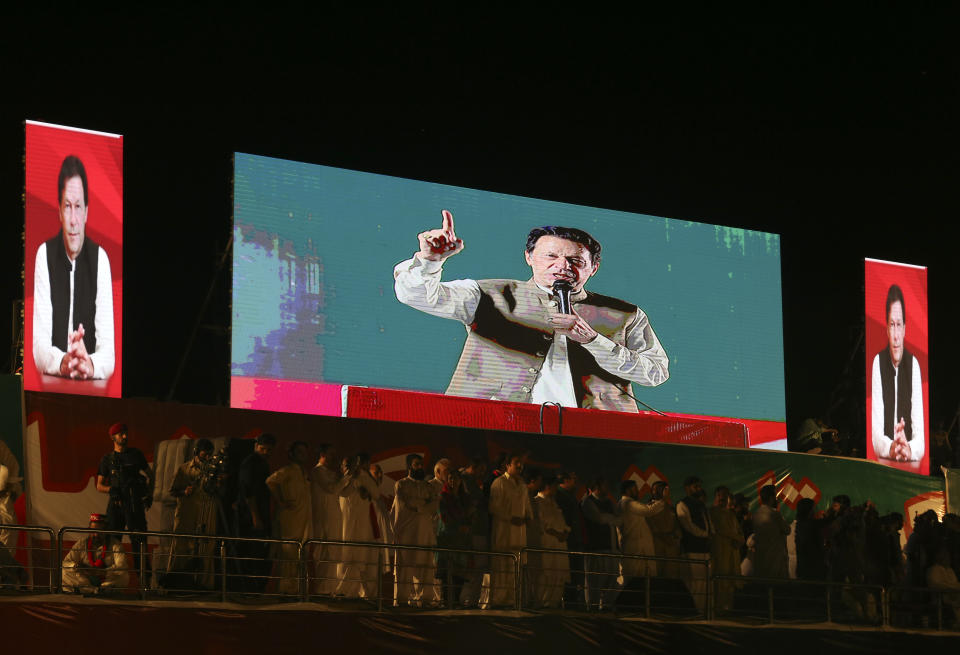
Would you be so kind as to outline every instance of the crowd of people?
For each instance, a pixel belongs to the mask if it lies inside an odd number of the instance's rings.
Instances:
[[[430,475],[421,454],[406,456],[406,475],[388,488],[381,467],[363,453],[341,457],[333,446],[294,441],[287,450],[287,464],[273,471],[269,461],[278,440],[263,433],[237,468],[235,484],[226,484],[227,471],[208,439],[195,440],[192,457],[178,468],[169,492],[176,500],[174,533],[160,577],[161,587],[215,588],[215,540],[189,537],[229,534],[250,539],[232,542],[232,567],[247,592],[301,595],[300,544],[312,538],[307,571],[310,595],[374,600],[388,593],[377,581],[392,580],[394,605],[511,608],[517,603],[516,553],[524,549],[522,592],[526,608],[570,607],[604,611],[641,604],[643,587],[673,593],[703,614],[711,592],[718,612],[734,610],[738,592],[749,578],[763,584],[788,578],[839,583],[843,604],[853,617],[877,620],[880,597],[867,586],[912,589],[902,597],[912,607],[932,597],[917,595],[922,587],[946,592],[941,599],[960,618],[960,517],[949,513],[941,522],[933,510],[918,515],[906,547],[901,549],[902,515],[893,513],[881,517],[871,502],[854,506],[846,495],[836,496],[827,511],[818,511],[813,499],[800,500],[793,523],[783,517],[774,485],[761,488],[756,502],[723,486],[715,487],[711,503],[699,477],[685,478],[682,498],[674,502],[666,480],[641,489],[633,479],[622,481],[614,495],[603,477],[581,479],[575,470],[545,471],[528,464],[528,452],[504,453],[491,464],[479,457],[458,465],[445,457],[435,461]],[[97,487],[110,495],[107,515],[92,515],[90,527],[107,531],[140,529],[152,479],[138,450],[126,447],[126,427],[117,423],[110,431],[115,450],[103,458]],[[125,586],[121,570],[145,570],[139,559],[143,540],[134,538],[132,559],[97,531],[78,540],[64,562],[64,585],[78,590]],[[709,576],[721,576],[708,593]]]

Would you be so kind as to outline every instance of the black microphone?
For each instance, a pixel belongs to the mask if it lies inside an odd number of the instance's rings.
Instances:
[[[572,285],[568,281],[559,279],[554,281],[552,287],[554,294],[557,298],[559,303],[559,312],[563,314],[572,314],[571,307],[570,296],[572,289]]]

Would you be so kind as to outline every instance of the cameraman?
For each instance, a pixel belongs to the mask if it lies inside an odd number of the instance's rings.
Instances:
[[[214,446],[210,440],[201,438],[196,441],[193,458],[179,467],[169,492],[177,501],[173,531],[180,534],[215,536],[217,532],[219,490],[224,474],[213,457]],[[188,584],[208,589],[214,588],[214,568],[213,555],[216,543],[214,539],[195,539],[177,538],[171,548],[168,574],[190,574]]]
[[[127,426],[122,423],[116,423],[109,428],[108,433],[113,443],[113,450],[102,458],[99,466],[96,487],[99,492],[110,494],[106,514],[106,530],[147,531],[145,512],[151,505],[154,480],[153,473],[140,449],[127,446],[128,434]],[[138,572],[146,567],[144,559],[146,537],[139,535],[130,535]]]

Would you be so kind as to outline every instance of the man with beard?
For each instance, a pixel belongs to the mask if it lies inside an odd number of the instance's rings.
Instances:
[[[713,531],[705,503],[706,493],[703,488],[701,480],[696,476],[689,476],[684,483],[686,497],[677,504],[676,508],[678,521],[681,528],[681,544],[686,558],[697,562],[691,564],[686,577],[687,587],[698,610],[704,612],[706,608],[708,566],[702,563],[710,560],[710,538]]]
[[[422,457],[418,454],[407,455],[408,476],[396,482],[392,513],[394,536],[397,544],[427,547],[436,545],[434,522],[439,506],[439,489],[426,480]],[[395,605],[420,605],[426,587],[433,587],[436,567],[433,553],[428,550],[413,550],[397,549],[395,573]]]
[[[154,477],[143,453],[135,447],[128,447],[128,429],[124,423],[114,423],[107,432],[113,443],[113,450],[102,457],[98,470],[96,490],[109,495],[106,517],[106,529],[113,531],[126,530],[143,532],[147,530],[145,511],[152,504]],[[138,571],[145,570],[146,563],[144,559],[146,538],[139,535],[130,535]]]

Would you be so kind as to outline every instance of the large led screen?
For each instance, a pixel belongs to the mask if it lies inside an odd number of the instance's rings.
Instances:
[[[25,200],[25,290],[23,374],[25,390],[120,397],[122,381],[122,299],[123,137],[112,134],[26,121]]]
[[[867,429],[867,458],[890,466],[926,474],[929,468],[928,442],[929,438],[929,375],[927,269],[919,266],[867,259],[865,264],[866,421]]]
[[[235,200],[231,404],[236,407],[340,415],[341,385],[362,385],[538,403],[552,394],[561,404],[636,412],[632,396],[662,412],[756,420],[773,439],[785,438],[779,235],[548,201],[237,153],[235,157]],[[574,294],[572,307],[584,324],[553,324],[551,255],[590,294]],[[563,226],[586,232],[603,247],[597,258],[589,246],[565,233],[540,236],[529,253],[526,246],[532,227]],[[412,260],[426,231],[427,249],[443,254],[444,226],[455,249],[443,263]]]

